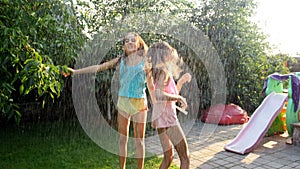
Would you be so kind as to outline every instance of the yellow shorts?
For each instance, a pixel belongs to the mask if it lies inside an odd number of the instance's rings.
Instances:
[[[147,100],[143,98],[130,98],[119,96],[117,106],[119,111],[125,112],[129,114],[129,115],[133,115],[139,112],[146,110],[148,110],[147,104]]]

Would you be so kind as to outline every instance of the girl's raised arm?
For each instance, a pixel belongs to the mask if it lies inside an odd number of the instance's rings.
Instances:
[[[177,82],[177,83],[176,87],[178,92],[180,92],[182,87],[184,83],[192,81],[191,80],[191,75],[189,73],[185,73],[185,74],[181,76],[181,77]]]

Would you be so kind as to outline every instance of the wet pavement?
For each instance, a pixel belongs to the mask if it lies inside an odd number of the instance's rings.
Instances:
[[[245,168],[266,169],[281,169],[300,168],[300,146],[286,144],[288,137],[287,133],[265,137],[253,151],[247,154],[243,155],[230,152],[224,150],[224,146],[232,140],[233,140],[238,133],[242,129],[243,125],[232,125],[224,126],[213,124],[205,124],[199,121],[200,122],[195,122],[190,131],[187,135],[187,139],[190,153],[191,169],[215,169],[217,168],[222,169],[226,168],[233,169]],[[158,137],[151,137],[146,140],[146,150],[157,155],[162,156],[162,149]],[[173,163],[179,166],[180,163],[175,150],[175,158]]]

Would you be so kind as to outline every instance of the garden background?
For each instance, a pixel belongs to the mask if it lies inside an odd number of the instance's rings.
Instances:
[[[88,138],[83,132],[78,123],[72,99],[72,77],[63,77],[61,73],[68,67],[74,67],[78,60],[82,49],[98,34],[107,35],[117,33],[115,29],[111,27],[113,22],[121,22],[128,16],[142,16],[146,20],[153,15],[162,14],[174,19],[179,18],[188,22],[207,36],[221,60],[226,78],[225,103],[233,103],[243,108],[250,116],[263,100],[262,92],[264,78],[275,72],[285,74],[290,72],[289,66],[295,64],[295,59],[284,53],[274,54],[272,46],[266,40],[267,36],[251,19],[256,8],[254,0],[204,0],[197,4],[184,0],[175,1],[157,0],[143,1],[145,0],[134,1],[120,0],[104,1],[92,0],[88,1],[56,0],[17,0],[13,1],[0,0],[1,56],[0,103],[1,113],[0,118],[1,138],[0,163],[8,168],[18,168],[17,163],[21,166],[28,165],[28,160],[35,161],[35,166],[26,168],[39,168],[41,161],[48,162],[48,168],[57,163],[60,167],[64,165],[68,168],[78,168],[82,163],[82,168],[89,166],[97,168],[100,156],[107,153],[99,150]],[[212,98],[211,85],[209,75],[203,63],[195,59],[196,54],[185,44],[167,35],[150,32],[145,32],[140,34],[148,45],[159,40],[165,40],[175,47],[193,73],[197,82],[200,93],[199,98],[200,102],[198,116],[199,118],[202,111],[210,107]],[[113,128],[116,124],[116,109],[112,101],[111,90],[111,78],[115,69],[110,70],[96,74],[95,94],[99,101],[98,104],[102,114]],[[122,54],[122,42],[120,41],[104,57],[103,62]],[[107,167],[118,164],[117,157],[107,155]],[[39,159],[32,154],[36,153],[47,158]],[[154,160],[157,166],[160,160],[150,159],[150,164]],[[13,162],[13,159],[25,159],[24,161]],[[65,152],[61,157],[57,156],[57,152]],[[91,157],[81,162],[80,157]],[[133,25],[131,31],[139,32]],[[63,140],[57,144],[56,140]],[[66,155],[72,159],[65,159]],[[79,151],[74,150],[80,146]],[[33,146],[37,149],[28,148]]]

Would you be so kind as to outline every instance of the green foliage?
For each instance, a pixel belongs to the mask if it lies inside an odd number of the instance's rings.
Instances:
[[[31,100],[26,100],[27,102],[34,101],[43,96],[50,95],[52,99],[60,95],[62,83],[61,71],[67,67],[54,65],[61,65],[70,64],[72,60],[76,57],[77,52],[84,42],[84,38],[81,34],[81,28],[78,27],[77,20],[71,7],[66,5],[68,3],[57,0],[31,1],[21,0],[11,1],[1,0],[0,5],[1,20],[0,25],[1,46],[0,51],[1,56],[0,61],[1,65],[0,69],[1,75],[0,85],[1,84],[0,106],[3,118],[11,119],[13,116],[18,123],[22,114],[18,108],[18,102],[23,102],[22,97],[31,93]]]
[[[23,102],[40,101],[44,103],[51,102],[49,98],[54,99],[61,94],[63,83],[60,72],[67,67],[61,65],[73,66],[80,51],[88,37],[92,38],[99,33],[104,37],[107,35],[118,34],[119,29],[140,32],[139,28],[135,26],[137,20],[123,28],[115,28],[116,23],[121,22],[131,16],[142,16],[146,21],[155,14],[164,14],[172,18],[178,18],[189,21],[207,35],[217,51],[224,66],[224,70],[227,80],[227,102],[238,104],[249,112],[253,111],[260,103],[262,98],[261,91],[264,79],[270,74],[277,72],[282,74],[288,73],[288,69],[283,64],[291,59],[284,54],[272,55],[268,53],[272,50],[266,40],[266,36],[250,19],[256,6],[253,0],[203,0],[198,7],[186,0],[174,1],[163,1],[151,0],[131,1],[121,0],[103,1],[93,0],[89,3],[85,1],[59,0],[44,0],[36,1],[18,0],[12,1],[0,0],[0,33],[2,41],[0,43],[1,64],[0,69],[1,73],[0,86],[0,106],[2,114],[2,118],[20,120],[22,112],[19,111],[19,103]],[[141,34],[148,45],[159,40],[166,40],[177,49],[180,55],[184,56],[184,60],[195,74],[201,94],[201,103],[200,108],[207,108],[211,102],[211,85],[209,81],[208,73],[202,63],[195,59],[195,55],[188,46],[171,37],[159,34],[159,26],[152,32],[145,32]],[[107,101],[111,100],[110,86],[114,70],[98,73],[96,93],[101,97],[105,97]],[[122,54],[122,42],[118,42],[101,61],[105,61]],[[106,109],[106,103],[98,103]],[[155,25],[153,22],[148,25]]]
[[[185,0],[176,1],[174,0],[169,1],[165,0],[144,0],[134,1],[120,0],[116,1],[116,0],[109,1],[101,0],[102,1],[95,0],[91,0],[95,7],[94,10],[90,8],[86,10],[90,12],[90,20],[88,26],[90,29],[90,33],[94,34],[99,32],[104,33],[110,32],[116,30],[112,26],[111,22],[120,22],[130,15],[137,16],[137,15],[146,17],[145,18],[146,21],[148,17],[152,17],[152,14],[166,14],[171,17],[185,17],[185,13],[186,13],[192,9],[193,5],[192,3]],[[127,28],[134,29],[134,24],[130,25],[129,24]]]
[[[218,52],[219,56],[223,63],[227,80],[227,102],[238,104],[251,113],[260,103],[262,98],[261,93],[265,77],[275,72],[278,72],[283,74],[288,72],[288,69],[283,65],[289,58],[286,56],[273,56],[268,53],[272,50],[266,40],[266,36],[257,26],[257,25],[251,22],[250,18],[254,13],[253,11],[257,5],[251,0],[231,0],[227,1],[219,0],[204,0],[201,7],[199,7],[193,11],[192,17],[190,17],[190,21],[196,25],[200,29],[208,35],[211,41]]]
[[[95,8],[91,8],[87,6],[84,10],[89,19],[85,21],[88,27],[88,32],[92,35],[96,35],[93,38],[99,34],[103,37],[107,38],[107,42],[108,41],[114,38],[108,36],[116,36],[120,34],[120,32],[125,30],[138,32],[142,31],[136,26],[140,20],[132,19],[129,17],[143,16],[142,18],[146,20],[152,17],[152,14],[163,13],[167,14],[171,17],[182,15],[184,10],[191,9],[191,3],[187,3],[187,1],[158,1],[154,0],[146,1],[105,1],[91,0]],[[116,69],[111,69],[106,71],[98,73],[96,80],[96,96],[100,99],[97,99],[100,108],[105,112],[110,112],[114,113],[112,98],[115,91],[110,91],[115,89],[111,89],[112,79]],[[171,37],[168,38],[164,35],[156,35],[154,32],[157,30],[153,30],[153,32],[146,32],[140,34],[147,44],[150,45],[154,42],[159,40],[174,41]],[[118,56],[123,53],[122,48],[122,42],[120,38],[120,41],[115,44],[104,57],[101,62],[109,60]],[[124,20],[129,18],[131,19],[132,22],[128,23],[127,27],[115,27]],[[106,101],[111,101],[111,103],[108,107]],[[154,25],[156,23],[148,23]]]
[[[204,0],[198,7],[186,1],[120,1],[108,1],[92,1],[95,6],[95,10],[91,18],[92,23],[99,23],[90,25],[90,32],[94,33],[100,30],[101,34],[110,33],[118,29],[111,27],[113,22],[120,22],[128,16],[133,15],[142,15],[146,19],[155,13],[162,13],[174,18],[186,19],[196,26],[207,35],[217,51],[222,62],[225,70],[224,70],[227,81],[227,90],[226,94],[227,103],[234,103],[239,105],[248,111],[251,112],[259,105],[262,99],[261,91],[263,86],[264,79],[270,74],[277,72],[284,74],[289,71],[284,65],[290,58],[285,55],[276,55],[274,56],[270,54],[272,49],[266,40],[266,35],[259,29],[255,23],[251,22],[250,18],[254,13],[256,5],[253,0],[231,0],[227,1],[217,0]],[[148,44],[158,40],[166,40],[177,49],[182,56],[189,56],[184,57],[185,61],[195,74],[201,93],[201,103],[200,108],[206,108],[210,106],[212,96],[210,92],[211,86],[208,75],[209,74],[203,65],[199,60],[195,59],[195,55],[186,45],[181,43],[170,37],[150,33],[141,35]],[[114,52],[107,55],[108,59],[120,54],[121,48],[121,43],[117,50],[113,49]],[[99,79],[111,81],[101,73]],[[134,27],[135,23],[127,26],[133,30],[139,31]],[[103,73],[110,78],[113,72],[108,73]],[[105,87],[108,91],[109,85]],[[152,30],[155,32],[160,30]]]

